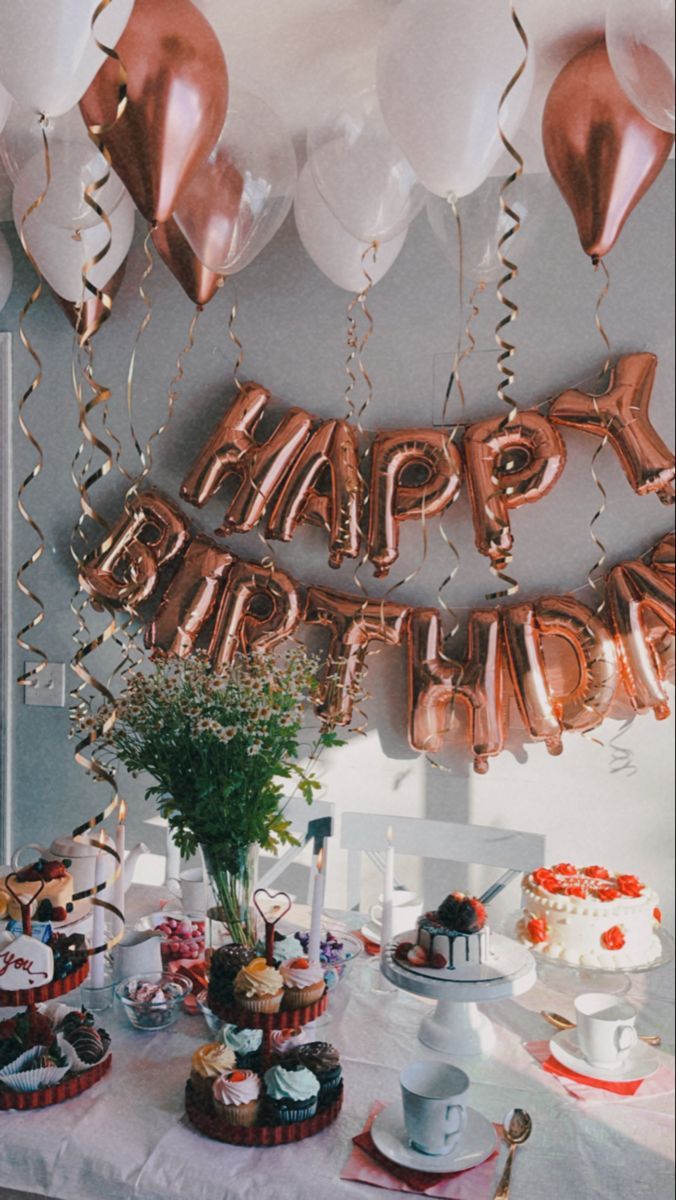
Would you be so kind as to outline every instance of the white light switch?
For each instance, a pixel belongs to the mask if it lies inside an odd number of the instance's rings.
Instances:
[[[25,703],[30,705],[43,706],[64,707],[66,702],[66,668],[64,663],[48,662],[38,674],[34,675],[32,679],[24,685]],[[27,661],[23,664],[26,674],[39,666],[39,662]]]

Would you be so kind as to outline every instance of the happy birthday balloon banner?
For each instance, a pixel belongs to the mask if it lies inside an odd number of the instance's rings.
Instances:
[[[513,544],[509,515],[511,510],[544,497],[559,479],[567,458],[560,425],[610,439],[632,488],[640,495],[655,491],[665,504],[674,501],[674,457],[650,423],[649,404],[658,360],[650,353],[620,357],[605,393],[597,396],[573,388],[552,401],[547,417],[535,409],[520,412],[512,424],[499,415],[466,427],[461,449],[442,428],[402,429],[376,433],[371,447],[368,516],[363,513],[365,488],[361,474],[356,430],[345,420],[322,421],[300,408],[289,408],[266,441],[258,442],[255,435],[268,407],[271,393],[253,382],[241,389],[189,471],[180,489],[183,498],[200,509],[215,497],[230,476],[237,475],[240,484],[217,531],[226,535],[250,531],[266,519],[266,537],[288,543],[302,521],[320,525],[329,533],[329,565],[336,567],[360,554],[361,530],[365,531],[367,554],[377,576],[385,577],[398,557],[400,522],[439,514],[454,502],[466,476],[478,550],[499,569],[509,558]]]
[[[301,622],[328,627],[330,636],[318,714],[329,722],[347,726],[371,644],[405,646],[408,666],[409,741],[414,749],[436,753],[449,729],[457,701],[468,708],[470,741],[476,772],[485,773],[489,758],[502,752],[506,735],[506,682],[510,679],[524,724],[533,740],[544,741],[551,754],[561,753],[563,731],[587,732],[595,728],[609,711],[620,681],[637,713],[653,711],[659,720],[670,713],[663,681],[674,657],[674,536],[665,537],[650,553],[648,563],[638,559],[615,566],[606,580],[606,621],[573,596],[544,597],[532,602],[470,613],[465,662],[454,661],[444,654],[440,614],[435,608],[415,608],[313,586],[303,588],[282,569],[241,560],[230,549],[201,534],[193,534],[178,507],[152,489],[135,496],[97,554],[84,567],[80,581],[96,600],[134,612],[159,592],[160,602],[145,629],[149,649],[187,657],[208,632],[208,653],[216,671],[223,671],[238,651],[265,653],[294,634]],[[574,680],[564,679],[549,651],[562,638],[574,655]],[[179,564],[168,584],[160,589],[160,573],[169,564]],[[240,515],[256,520],[253,493]],[[302,428],[297,410],[286,432]],[[313,510],[327,516],[323,505]]]

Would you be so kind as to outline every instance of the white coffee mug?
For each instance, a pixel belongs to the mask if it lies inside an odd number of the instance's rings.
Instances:
[[[186,869],[180,872],[177,879],[168,879],[165,886],[181,900],[183,912],[196,916],[205,916],[207,907],[207,897],[206,882],[202,869],[198,867]]]
[[[392,917],[392,934],[396,936],[414,929],[418,919],[422,914],[423,905],[421,900],[414,892],[404,889],[396,889],[393,894]],[[369,916],[374,926],[378,928],[382,925],[383,899],[381,894],[378,902],[369,909]]]
[[[457,1148],[467,1123],[467,1098],[470,1082],[468,1076],[461,1070],[451,1065],[433,1061],[419,1061],[406,1067],[400,1074],[406,1132],[411,1146],[416,1150],[427,1155],[449,1155]]]
[[[638,1041],[638,1035],[635,1028],[637,1010],[626,1000],[602,993],[588,993],[577,997],[575,1003],[578,1042],[585,1058],[592,1066],[611,1069],[623,1064]]]

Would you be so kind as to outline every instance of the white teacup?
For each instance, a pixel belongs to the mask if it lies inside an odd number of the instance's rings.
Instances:
[[[446,1063],[431,1061],[421,1061],[408,1065],[400,1075],[406,1131],[410,1144],[415,1150],[428,1155],[447,1155],[452,1153],[459,1144],[466,1126],[467,1116],[467,1096],[470,1083],[468,1076],[461,1070]]]
[[[601,993],[588,993],[575,998],[578,1042],[584,1057],[593,1066],[610,1069],[623,1065],[639,1039],[635,1027],[637,1011],[632,1004],[623,999]]]
[[[392,917],[392,931],[393,937],[415,928],[417,920],[422,914],[423,905],[421,899],[412,891],[404,889],[396,889],[393,894]],[[383,898],[381,894],[377,903],[370,908],[369,912],[370,920],[376,928],[380,928],[382,924],[383,906]]]
[[[177,879],[168,879],[165,886],[181,900],[182,908],[185,913],[197,916],[205,916],[207,907],[207,887],[202,868],[188,868],[180,872]]]

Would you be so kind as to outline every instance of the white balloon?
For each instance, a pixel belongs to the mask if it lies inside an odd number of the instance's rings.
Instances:
[[[0,132],[2,132],[10,112],[12,105],[12,96],[0,85]]]
[[[328,122],[310,130],[308,137],[308,156],[316,183],[323,198],[334,214],[354,237],[368,242],[387,240],[403,231],[422,208],[426,194],[411,166],[385,125],[374,86],[357,92],[332,115]]]
[[[0,312],[4,307],[11,292],[13,280],[13,262],[11,253],[8,244],[0,230]]]
[[[28,216],[23,225],[23,237],[41,273],[52,289],[65,300],[80,302],[84,297],[82,271],[84,264],[104,248],[111,236],[111,246],[101,261],[88,271],[88,279],[101,289],[123,263],[133,240],[135,208],[126,190],[116,208],[108,213],[112,227],[110,235],[104,222],[100,218],[89,224],[89,218],[76,230],[68,222],[72,209],[62,200],[64,212],[53,201],[47,209],[47,199]],[[42,170],[41,155],[36,155],[20,173],[13,194],[13,210],[14,222],[20,237],[23,217],[40,194],[40,185],[36,191],[35,180]]]
[[[611,64],[621,86],[632,103],[652,124],[673,134],[676,128],[675,95],[676,56],[675,51],[675,0],[610,0],[606,20],[606,42]]]
[[[307,162],[299,176],[294,205],[295,220],[302,244],[319,269],[336,285],[352,293],[359,293],[367,283],[365,269],[375,284],[382,279],[396,259],[406,239],[407,228],[378,248],[375,263],[368,243],[354,238],[337,219],[324,201],[314,180],[311,163]]]
[[[0,158],[10,179],[14,184],[25,164],[39,152],[44,155],[44,133],[50,147],[58,143],[75,143],[87,147],[91,156],[97,153],[88,133],[87,127],[77,105],[59,117],[42,120],[31,110],[23,109],[11,102],[11,108],[0,137]]]
[[[378,50],[377,75],[378,92],[385,121],[423,184],[438,196],[469,195],[485,180],[504,149],[498,130],[497,115],[501,95],[526,54],[511,19],[507,0],[402,0],[387,26]],[[504,104],[501,116],[504,133],[511,140],[519,126],[532,90],[533,57],[530,53],[526,69]]]
[[[20,105],[47,116],[58,116],[74,106],[86,90],[107,56],[97,48],[91,29],[91,20],[100,0],[0,0],[0,81]],[[104,46],[114,47],[125,28],[135,0],[112,0],[96,21],[95,36]]]
[[[39,149],[25,164],[14,178],[23,180],[22,193],[31,197],[30,204],[45,191],[44,199],[41,203],[41,218],[46,222],[75,230],[80,230],[97,224],[100,219],[85,199],[85,187],[110,174],[107,183],[91,195],[106,213],[112,213],[126,193],[123,183],[113,171],[109,171],[106,161],[87,138],[85,142],[49,142],[50,176],[48,188],[44,148]]]

